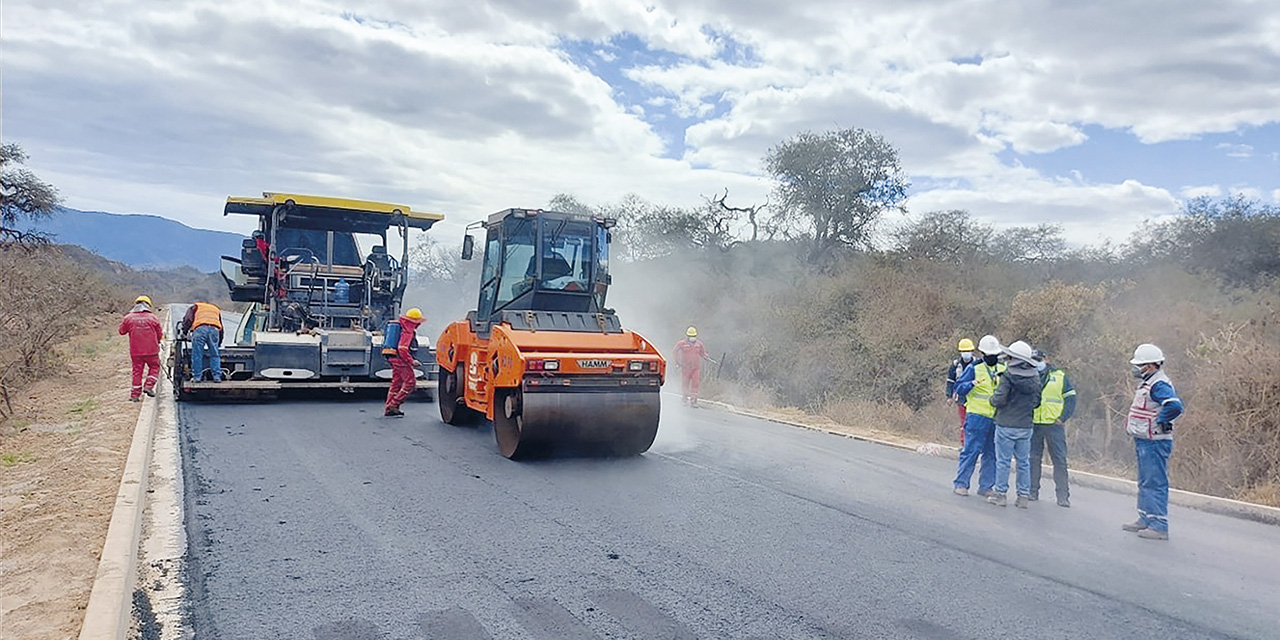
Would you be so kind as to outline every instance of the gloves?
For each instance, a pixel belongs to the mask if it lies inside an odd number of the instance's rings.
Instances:
[[[1174,427],[1172,423],[1166,422],[1157,422],[1156,424],[1157,430],[1156,428],[1157,433],[1162,434],[1167,434],[1172,433]]]

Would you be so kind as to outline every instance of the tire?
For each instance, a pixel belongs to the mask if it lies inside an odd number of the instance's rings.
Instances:
[[[186,369],[185,364],[189,360],[189,356],[181,341],[174,341],[172,349],[171,383],[175,399],[179,401],[188,401],[194,399],[193,393],[184,390],[184,383],[186,379],[185,373]]]
[[[470,426],[479,423],[480,413],[466,406],[464,400],[459,394],[458,373],[457,369],[451,372],[441,368],[437,375],[437,395],[441,418],[443,422],[456,426]]]

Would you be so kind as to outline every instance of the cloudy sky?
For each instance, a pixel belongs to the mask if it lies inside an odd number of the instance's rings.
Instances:
[[[361,0],[4,0],[1,134],[25,146],[35,171],[61,189],[69,206],[124,213],[155,213],[196,226],[244,232],[249,221],[221,217],[225,196],[290,191],[394,201],[447,214],[449,241],[462,224],[508,206],[541,206],[560,191],[600,204],[633,192],[653,201],[686,206],[728,188],[732,205],[764,203],[771,187],[760,166],[766,150],[798,132],[860,127],[878,131],[897,147],[912,183],[911,212],[960,207],[995,225],[1061,223],[1074,243],[1122,238],[1142,221],[1172,214],[1189,197],[1243,192],[1267,202],[1280,202],[1280,7],[1274,0],[1114,0],[1110,1],[986,0]]]

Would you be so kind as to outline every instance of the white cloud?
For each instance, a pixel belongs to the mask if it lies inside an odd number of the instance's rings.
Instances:
[[[1263,191],[1257,187],[1240,185],[1241,186],[1233,186],[1230,191],[1234,195],[1242,196],[1248,199],[1259,200],[1263,198]]]
[[[1249,158],[1253,156],[1254,149],[1252,145],[1244,144],[1238,144],[1220,143],[1215,146],[1216,149],[1224,150],[1227,157],[1242,158]]]
[[[1068,242],[1079,245],[1126,237],[1145,221],[1178,213],[1178,201],[1166,191],[1134,181],[1126,181],[1120,184],[1079,186],[1062,181],[1046,180],[1028,172],[1009,172],[968,189],[938,189],[913,197],[910,204],[914,211],[966,209],[977,218],[1000,227],[1046,223],[1060,225]]]
[[[1207,197],[1216,198],[1223,195],[1223,189],[1217,185],[1207,185],[1203,186],[1185,186],[1180,190],[1179,195],[1185,199],[1193,199],[1201,197]]]
[[[5,136],[26,144],[34,168],[59,185],[73,206],[166,214],[204,227],[229,224],[218,215],[224,195],[270,190],[314,191],[404,202],[466,221],[507,206],[542,203],[561,190],[595,201],[615,200],[627,191],[680,205],[727,186],[747,200],[763,200],[769,187],[759,176],[764,152],[799,131],[854,126],[877,130],[900,149],[904,166],[920,184],[940,185],[912,199],[914,209],[964,207],[999,224],[1061,220],[1075,239],[1128,228],[1140,219],[1177,210],[1168,191],[1136,181],[1091,185],[1078,172],[1061,179],[1002,162],[1001,151],[1043,154],[1085,143],[1089,125],[1130,132],[1149,143],[1280,121],[1280,10],[1271,3],[1206,4],[1181,1],[1153,12],[1150,3],[963,2],[699,0],[473,0],[372,0],[348,6],[333,0],[96,0],[10,0],[5,3]],[[625,97],[605,79],[618,74],[644,91]],[[587,41],[592,62],[579,62],[560,46]],[[1236,159],[1260,153],[1243,141],[1221,150]],[[1189,179],[1178,197],[1211,189]],[[683,156],[671,158],[671,139],[683,142]],[[617,43],[643,42],[644,53]]]

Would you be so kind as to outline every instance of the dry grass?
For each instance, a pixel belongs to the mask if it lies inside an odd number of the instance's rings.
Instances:
[[[0,422],[0,463],[5,467],[0,477],[0,536],[4,541],[4,580],[0,582],[0,615],[3,619],[3,636],[36,640],[73,638],[77,636],[94,577],[139,408],[128,400],[130,371],[127,338],[115,335],[116,316],[89,317],[83,334],[58,347],[59,364],[42,379],[13,391],[14,415]],[[85,344],[103,344],[90,355]]]

